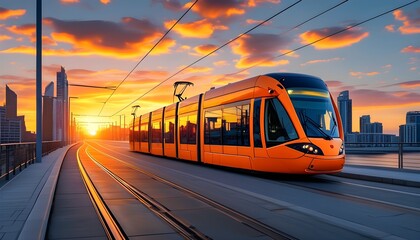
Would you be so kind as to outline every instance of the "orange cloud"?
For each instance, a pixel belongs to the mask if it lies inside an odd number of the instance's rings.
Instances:
[[[121,22],[114,22],[97,20],[87,21],[67,21],[50,18],[46,18],[43,23],[54,31],[50,34],[52,42],[70,44],[70,48],[66,50],[53,48],[49,49],[45,49],[48,54],[63,56],[75,55],[82,56],[95,55],[122,58],[132,58],[137,57],[148,51],[162,34],[161,29],[147,20],[131,18],[123,18]],[[166,38],[157,46],[151,54],[153,55],[164,54],[170,52],[170,48],[176,44],[174,39]]]
[[[250,7],[256,7],[258,4],[267,2],[270,3],[274,4],[278,4],[282,1],[280,0],[248,0],[247,5]]]
[[[401,50],[401,52],[406,53],[420,53],[420,49],[419,47],[415,47],[410,45],[411,46],[405,47],[405,48]]]
[[[6,28],[9,32],[19,35],[22,35],[28,37],[31,42],[35,42],[36,40],[35,36],[36,32],[36,28],[35,24],[26,24],[24,25],[18,26],[14,25]]]
[[[409,89],[420,88],[420,80],[413,80],[415,81],[410,81],[398,83],[384,86],[385,87],[387,87],[398,86],[402,88]]]
[[[337,58],[324,59],[312,60],[305,63],[301,64],[301,66],[312,65],[310,64],[325,63],[335,61],[343,60],[343,58],[341,58],[335,57]]]
[[[354,77],[361,78],[364,76],[374,76],[380,74],[379,72],[350,72],[350,75]]]
[[[214,61],[213,65],[219,67],[224,66],[228,66],[229,64],[227,61],[223,60],[215,62]]]
[[[348,30],[337,35],[332,36],[314,44],[313,46],[317,49],[333,49],[347,47],[357,43],[369,36],[369,32],[364,32],[359,29],[352,28]],[[327,28],[312,30],[301,34],[300,36],[302,44],[310,44],[315,41],[321,39],[341,30],[343,28],[337,27],[330,27],[332,28]]]
[[[384,27],[386,28],[385,29],[390,32],[395,32],[395,28],[394,27],[396,26],[392,25],[388,25]]]
[[[0,41],[3,41],[12,39],[12,37],[5,35],[0,35]]]
[[[201,55],[205,55],[215,50],[216,48],[217,50],[217,46],[212,44],[208,44],[204,45],[201,45],[194,48],[194,51],[199,54]]]
[[[59,1],[63,4],[73,4],[78,3],[81,1],[79,0],[61,0]]]
[[[111,0],[100,0],[101,3],[105,5],[109,4],[110,2],[111,4]]]
[[[232,51],[233,53],[241,56],[241,59],[237,61],[236,66],[238,68],[245,68],[250,67],[256,64],[260,66],[265,66],[269,67],[279,65],[284,65],[290,62],[287,60],[278,60],[276,61],[272,60],[275,56],[279,49],[283,49],[287,45],[289,41],[285,39],[278,35],[270,34],[249,34],[240,38],[232,44]]]
[[[211,22],[207,19],[203,19],[198,21],[187,23],[178,23],[175,28],[174,27],[172,31],[176,32],[177,33],[183,37],[192,38],[208,38],[212,36],[215,30],[228,30],[228,27],[223,25],[216,25]],[[168,21],[164,22],[164,26],[168,29],[175,23],[175,20],[170,20],[172,21]]]
[[[257,20],[251,19],[247,19],[246,22],[248,24],[259,24],[263,22],[263,20]],[[266,26],[271,24],[272,22],[273,21],[268,21],[264,23],[261,25],[265,25]]]
[[[225,0],[221,1],[207,0],[201,0],[196,3],[192,9],[192,11],[197,12],[200,16],[211,19],[226,18],[237,15],[243,15],[245,12],[244,6],[242,6],[235,0]],[[184,8],[188,8],[193,3],[191,2],[184,5]]]
[[[404,14],[402,10],[397,10],[393,12],[393,14],[396,20],[401,21],[403,24],[403,26],[399,27],[398,30],[403,34],[416,34],[420,33],[420,19],[417,14],[416,19],[410,19],[410,17]]]
[[[16,18],[20,17],[26,14],[26,10],[24,9],[18,9],[14,10],[12,9],[8,9],[0,7],[0,20],[4,20],[15,17]]]

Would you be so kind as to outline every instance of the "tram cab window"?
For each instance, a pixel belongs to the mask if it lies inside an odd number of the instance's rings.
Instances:
[[[140,137],[141,142],[148,142],[148,125],[146,122],[145,124],[141,124],[141,128]]]
[[[267,146],[268,147],[276,146],[285,142],[293,140],[299,138],[296,131],[286,111],[280,102],[276,97],[271,99],[267,99],[265,105],[265,131]]]

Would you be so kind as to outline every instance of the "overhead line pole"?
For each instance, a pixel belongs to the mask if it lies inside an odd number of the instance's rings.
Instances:
[[[42,160],[42,0],[37,0],[36,3],[36,162],[41,164]]]

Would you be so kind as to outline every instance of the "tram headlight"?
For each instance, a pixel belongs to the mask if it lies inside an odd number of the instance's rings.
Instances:
[[[306,154],[323,155],[323,153],[321,149],[315,145],[311,143],[297,143],[293,144],[289,144],[285,146],[287,146],[298,151],[302,152]]]
[[[339,155],[344,154],[344,143],[343,143],[340,148],[339,151]]]

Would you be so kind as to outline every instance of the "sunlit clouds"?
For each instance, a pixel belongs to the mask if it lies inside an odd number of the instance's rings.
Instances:
[[[406,53],[420,53],[420,47],[416,47],[409,45],[411,46],[408,46],[402,49],[401,52]]]
[[[373,76],[380,74],[380,73],[376,71],[366,72],[358,72],[352,71],[348,74],[350,74],[350,76],[359,78]]]
[[[343,58],[334,57],[336,58],[322,59],[312,60],[301,64],[301,66],[303,66],[315,64],[322,63],[328,63],[330,62],[343,60]]]
[[[277,35],[271,34],[250,34],[242,37],[232,44],[232,52],[238,55],[241,57],[236,64],[236,68],[246,68],[254,65],[255,64],[259,63],[259,66],[271,66],[284,65],[289,63],[289,60],[279,59],[274,59],[278,54],[279,49],[285,48],[288,43],[288,40]]]
[[[393,12],[393,14],[396,20],[400,21],[404,24],[402,26],[398,27],[398,30],[403,34],[416,34],[420,33],[420,18],[417,11],[417,15],[413,15],[416,17],[412,18],[408,17],[410,16],[405,15],[403,11],[401,10],[397,10]]]
[[[51,18],[44,19],[44,24],[50,27],[55,31],[51,33],[51,38],[57,42],[71,44],[71,48],[67,50],[72,54],[83,55],[97,55],[121,58],[130,58],[138,56],[143,52],[145,52],[153,46],[153,42],[162,35],[159,28],[147,20],[131,18],[123,18],[121,22],[117,23],[113,22],[96,20],[90,21],[67,21]],[[168,38],[162,42],[156,50],[151,54],[161,54],[168,53],[171,47],[175,44],[174,40]]]
[[[6,20],[10,18],[17,18],[22,16],[26,14],[26,10],[24,9],[8,9],[1,7],[0,8],[0,20]]]
[[[355,44],[368,37],[369,33],[361,30],[361,29],[352,28],[352,29],[346,31],[328,38],[318,42],[313,45],[316,49],[333,49],[347,47],[351,46]],[[301,40],[302,44],[310,44],[344,29],[340,27],[331,27],[327,28],[317,29],[305,32],[300,35]]]
[[[245,13],[244,5],[242,6],[235,0],[201,0],[203,1],[198,1],[192,10],[200,15],[200,16],[211,19],[214,19],[222,17],[230,17],[236,15],[241,15]],[[186,8],[190,6],[191,3],[187,3],[184,7]]]
[[[177,33],[181,36],[187,38],[208,38],[212,36],[215,30],[228,30],[228,27],[223,25],[218,25],[213,23],[207,19],[202,19],[202,20],[186,23],[180,23],[172,30]],[[171,21],[166,21],[164,24],[167,29],[169,29],[175,22],[175,20],[169,20]]]

